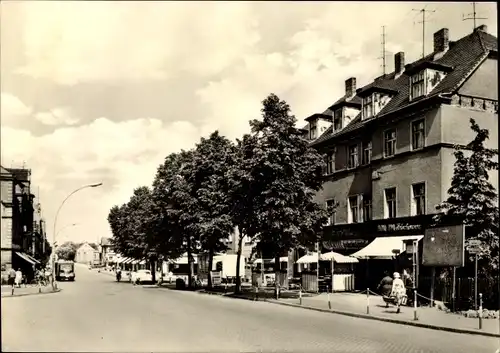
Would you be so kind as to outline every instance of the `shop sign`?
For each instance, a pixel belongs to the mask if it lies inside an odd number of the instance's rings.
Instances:
[[[422,229],[422,225],[420,224],[398,223],[394,223],[390,224],[381,224],[377,225],[377,231],[380,232],[390,232],[409,231],[409,232],[416,231],[421,231]]]

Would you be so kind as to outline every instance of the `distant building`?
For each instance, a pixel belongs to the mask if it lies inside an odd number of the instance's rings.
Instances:
[[[86,242],[81,245],[78,248],[76,252],[75,258],[75,262],[87,264],[92,264],[92,265],[101,263],[100,262],[100,253],[97,247],[92,245],[87,242]]]
[[[35,197],[31,192],[31,170],[23,168],[5,168],[0,166],[1,202],[1,256],[2,272],[14,267],[14,268],[21,268],[29,277],[32,272],[34,266],[46,260],[47,256],[51,250],[45,237],[45,229],[44,222],[41,216],[41,208],[39,204],[35,205],[34,202]]]

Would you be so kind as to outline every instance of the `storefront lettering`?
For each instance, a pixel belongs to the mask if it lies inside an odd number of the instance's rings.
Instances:
[[[385,232],[404,231],[421,230],[421,225],[417,224],[413,225],[406,223],[398,223],[394,224],[386,224],[388,225],[382,224],[377,226],[377,230],[380,232]]]

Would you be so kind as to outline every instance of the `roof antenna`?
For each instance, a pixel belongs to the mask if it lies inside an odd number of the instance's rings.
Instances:
[[[486,20],[488,18],[485,18],[477,17],[476,6],[476,2],[472,2],[473,12],[468,14],[469,17],[466,17],[466,15],[463,15],[463,17],[462,21],[471,20],[473,20],[473,31],[477,28],[476,25],[476,20],[482,19]]]
[[[425,56],[425,26],[426,20],[425,16],[426,12],[437,12],[434,10],[426,10],[425,7],[421,9],[412,9],[412,11],[417,11],[422,13],[422,21],[418,23],[422,23],[422,58],[426,57]]]
[[[382,56],[378,59],[382,59],[382,63],[383,75],[384,77],[386,74],[386,38],[385,27],[387,26],[382,26],[382,43],[381,41],[382,47]]]

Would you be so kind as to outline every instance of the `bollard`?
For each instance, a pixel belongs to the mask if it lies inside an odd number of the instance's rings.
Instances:
[[[369,298],[369,288],[367,288],[367,302],[366,313],[369,314],[370,312],[369,305],[370,307]]]
[[[330,292],[328,286],[327,287],[327,292],[328,302],[328,306],[330,310],[332,309],[330,297]]]
[[[258,286],[255,286],[255,296],[254,300],[257,301],[258,301]]]
[[[478,315],[479,321],[479,328],[481,331],[482,327],[482,322],[483,310],[483,306],[482,293],[479,293],[479,311]]]
[[[12,297],[14,294],[14,287],[13,285],[11,292]]]
[[[417,291],[418,290],[414,289],[414,320],[416,321],[418,320],[417,307]]]
[[[299,305],[302,305],[302,289],[300,286],[299,293]]]

